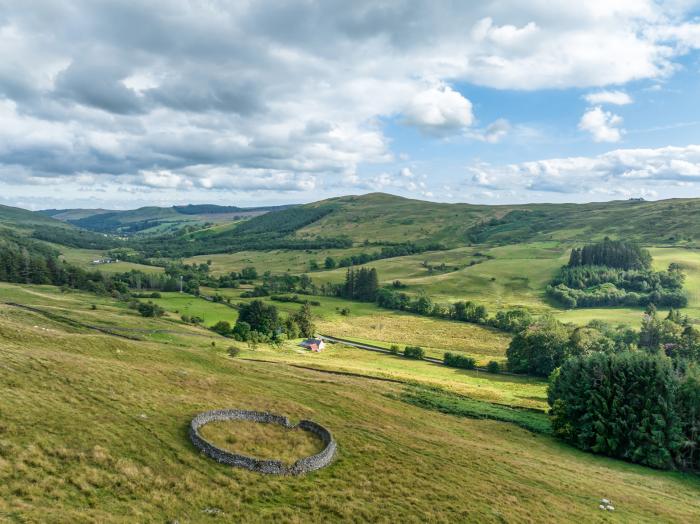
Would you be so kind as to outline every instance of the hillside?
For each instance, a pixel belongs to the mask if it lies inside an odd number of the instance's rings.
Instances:
[[[458,370],[441,370],[437,366],[338,346],[319,354],[297,352],[294,347],[254,349],[170,318],[146,320],[111,298],[58,290],[47,286],[0,285],[4,299],[51,312],[53,316],[0,304],[0,330],[4,370],[0,381],[0,521],[46,521],[47,507],[61,521],[81,522],[326,521],[338,521],[538,522],[610,520],[597,509],[600,497],[611,497],[617,507],[613,519],[628,522],[695,522],[700,517],[699,480],[691,475],[665,472],[581,452],[536,429],[526,430],[521,425],[543,421],[544,415],[416,386],[416,379],[437,384],[462,384],[488,399],[488,391],[499,392],[498,400],[508,403],[514,389],[541,399],[544,383]],[[307,417],[331,429],[339,445],[338,457],[328,468],[296,478],[266,476],[218,464],[199,453],[188,441],[186,427],[193,416],[205,410],[232,407],[288,414],[294,421]],[[465,414],[445,414],[421,401],[450,398]],[[240,356],[232,359],[226,352],[231,344],[241,348]],[[107,332],[99,332],[85,325],[103,326]]]
[[[151,206],[130,210],[84,209],[54,209],[41,211],[42,214],[94,232],[123,235],[144,234],[152,235],[167,234],[187,225],[202,226],[209,223],[216,224],[221,224],[257,216],[272,211],[284,209],[290,206],[273,206],[246,208],[234,206],[222,206],[205,204],[181,206],[163,207]]]
[[[41,226],[46,226],[68,228],[70,226],[60,221],[44,215],[38,212],[34,212],[19,208],[0,205],[0,225],[12,229],[26,231],[31,231]]]
[[[650,202],[640,201],[618,201],[582,204],[539,204],[492,206],[435,203],[409,199],[381,193],[343,197],[307,205],[311,207],[334,203],[335,211],[296,233],[301,237],[327,236],[332,233],[347,235],[357,242],[370,241],[400,242],[423,240],[441,241],[451,246],[473,243],[505,244],[547,240],[570,241],[601,239],[606,236],[656,244],[662,243],[700,245],[700,199],[675,199]]]

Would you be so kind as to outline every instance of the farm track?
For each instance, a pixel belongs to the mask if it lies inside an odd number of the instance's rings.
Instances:
[[[340,343],[357,348],[386,354],[395,355],[390,350],[369,344],[354,342],[350,340],[320,334],[320,338],[331,343]],[[425,356],[421,360],[435,364],[445,366],[444,362],[438,358]],[[475,366],[472,370],[479,371],[488,372],[486,367],[480,366]],[[516,374],[504,371],[501,371],[497,374],[515,376],[520,376]]]
[[[115,326],[100,326],[83,323],[53,312],[31,306],[10,302],[3,302],[4,305],[22,309],[39,314],[51,320],[68,325],[72,327],[88,329],[100,332],[104,334],[135,341],[139,341],[144,340],[138,337],[129,335],[124,333],[143,334],[164,334],[183,335],[205,337],[210,337],[211,335],[196,333],[189,333],[173,330],[152,330],[140,328],[131,328]]]

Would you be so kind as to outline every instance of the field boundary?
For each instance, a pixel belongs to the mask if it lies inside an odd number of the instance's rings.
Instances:
[[[299,475],[320,469],[330,464],[334,457],[337,449],[337,445],[330,431],[321,425],[309,420],[303,420],[296,424],[291,424],[287,417],[263,412],[234,409],[216,410],[201,413],[193,418],[190,424],[189,435],[194,446],[206,455],[220,463],[243,468],[260,473],[278,475]],[[293,464],[289,466],[278,460],[265,460],[229,452],[215,446],[200,435],[199,428],[212,421],[244,420],[267,424],[277,424],[289,429],[299,428],[314,434],[322,440],[325,446],[321,452],[298,460]]]
[[[396,354],[385,348],[365,343],[361,343],[346,339],[321,334],[319,337],[324,340],[333,343],[340,343],[357,348],[391,355],[398,356],[403,356],[400,354]],[[476,366],[471,370],[485,372],[490,374],[494,374],[514,376],[523,376],[518,374],[506,371],[500,371],[497,373],[490,373],[486,367],[482,366]],[[433,357],[424,356],[421,360],[435,364],[450,367],[445,364],[443,360]]]

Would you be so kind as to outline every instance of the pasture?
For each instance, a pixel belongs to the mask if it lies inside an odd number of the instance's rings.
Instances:
[[[90,312],[90,296],[42,287],[2,285],[0,293],[84,321],[131,325],[153,332],[169,327],[172,340],[160,340],[146,333],[139,341],[72,327],[14,307],[0,305],[0,413],[0,520],[23,522],[47,521],[47,514],[69,522],[180,521],[236,520],[240,522],[356,520],[401,522],[424,521],[532,522],[570,520],[585,522],[613,519],[628,522],[694,522],[700,519],[700,480],[695,476],[658,471],[580,452],[544,434],[531,432],[512,423],[443,414],[407,401],[405,384],[372,378],[328,373],[360,365],[373,354],[338,348],[313,357],[287,349],[258,348],[247,352],[261,360],[279,359],[271,364],[227,356],[228,341],[206,331],[164,319],[144,319],[122,305],[99,298],[94,318]],[[199,454],[187,439],[187,425],[194,415],[205,410],[231,407],[277,412],[295,419],[312,418],[332,430],[340,446],[337,460],[329,467],[299,478],[269,477],[221,465]],[[542,401],[543,383],[508,385],[507,377],[472,376],[457,370],[448,370],[482,399],[511,398],[513,404],[527,402],[527,395]],[[601,497],[614,499],[616,514],[603,516],[597,506]],[[416,373],[433,373],[425,363],[414,362]],[[296,367],[301,362],[328,368],[321,371]],[[376,354],[384,370],[394,358]]]

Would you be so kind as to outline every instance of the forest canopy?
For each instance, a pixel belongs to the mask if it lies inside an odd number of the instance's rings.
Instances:
[[[683,291],[684,275],[679,266],[672,263],[666,271],[652,271],[651,266],[652,257],[648,251],[632,243],[607,239],[602,242],[573,249],[568,264],[563,266],[547,288],[547,295],[567,308],[625,306],[645,306],[652,304],[659,306],[680,308],[687,305],[687,298]]]

